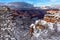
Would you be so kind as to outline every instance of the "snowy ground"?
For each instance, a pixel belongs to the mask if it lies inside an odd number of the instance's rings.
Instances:
[[[16,17],[16,20],[11,20],[11,16],[10,18],[7,19],[9,20],[4,20],[6,19],[2,20],[1,18],[0,22],[1,20],[0,25],[0,40],[60,40],[60,34],[58,33],[54,33],[49,37],[44,38],[41,36],[40,36],[37,38],[33,36],[30,38],[29,31],[29,25],[31,24],[31,20],[29,19],[28,21],[26,17],[26,19],[22,19],[18,17]],[[3,21],[4,21],[4,22],[3,23]],[[4,24],[4,25],[3,26],[3,24]],[[8,25],[8,26],[7,27],[7,25]]]

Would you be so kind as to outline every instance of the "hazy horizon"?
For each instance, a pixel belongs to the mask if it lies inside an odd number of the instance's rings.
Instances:
[[[54,5],[60,5],[60,0],[0,0],[0,3],[4,3],[5,5],[5,3],[16,2],[25,2],[31,4],[32,4],[37,7],[41,6],[45,6]]]

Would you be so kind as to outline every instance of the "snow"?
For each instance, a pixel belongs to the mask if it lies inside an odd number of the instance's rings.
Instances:
[[[0,22],[0,26],[1,26],[0,28],[2,28],[0,29],[0,34],[1,34],[0,40],[3,40],[4,39],[4,40],[9,40],[10,38],[11,40],[60,40],[60,33],[59,32],[60,32],[60,23],[57,23],[57,30],[58,32],[53,32],[54,31],[53,25],[54,23],[46,23],[46,21],[43,20],[40,20],[40,19],[39,20],[36,20],[35,24],[31,24],[31,20],[29,19],[29,20],[27,20],[29,18],[27,17],[27,19],[24,18],[23,20],[22,19],[18,17],[14,20],[11,19],[12,17],[8,17],[5,15],[5,16],[2,15],[0,15],[1,18],[0,19],[4,19],[4,20],[0,20],[1,22]],[[42,25],[48,24],[48,27],[49,29],[45,29],[43,31],[40,29],[39,30],[35,29],[35,24],[37,24],[38,22],[41,22]],[[33,26],[34,30],[33,36],[30,39],[29,28]],[[23,24],[24,21],[24,24]],[[1,16],[2,16],[2,17]],[[6,17],[5,17],[6,16]],[[29,24],[29,25],[28,24]],[[31,25],[30,24],[31,24]],[[52,32],[51,31],[52,31]],[[7,37],[7,38],[6,38]]]
[[[36,24],[40,22],[40,23],[45,25],[46,24],[47,24],[48,27],[48,29],[44,29],[43,31],[39,29],[39,32],[38,30],[34,30],[33,37],[32,36],[31,40],[59,40],[60,36],[58,35],[60,35],[58,32],[59,32],[60,32],[60,23],[56,23],[58,24],[56,25],[55,26],[57,26],[57,31],[59,31],[57,32],[54,31],[55,29],[54,24],[54,23],[49,22],[47,23],[43,20],[41,21],[42,20],[38,20],[35,22]],[[38,31],[38,32],[37,33],[37,31]],[[44,22],[45,22],[45,23],[44,23]]]
[[[33,23],[29,26],[31,27],[35,26]]]
[[[49,29],[54,30],[53,25],[54,24],[49,22],[48,25]]]
[[[60,23],[57,23],[57,31],[60,32]]]

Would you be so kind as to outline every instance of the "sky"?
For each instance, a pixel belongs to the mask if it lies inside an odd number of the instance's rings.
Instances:
[[[0,0],[0,4],[1,2],[4,3],[15,2],[26,2],[34,5],[35,6],[39,7],[40,6],[51,5],[57,5],[58,4],[59,5],[60,4],[60,0]]]

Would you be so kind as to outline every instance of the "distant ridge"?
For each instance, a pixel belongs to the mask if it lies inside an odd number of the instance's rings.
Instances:
[[[6,5],[12,9],[23,9],[32,8],[33,6],[33,5],[28,3],[22,2],[11,2]]]
[[[44,9],[42,10],[47,9],[60,9],[60,5],[55,5],[45,6],[35,7],[33,6],[35,5],[24,2],[15,2],[5,3],[7,4],[3,3],[0,2],[0,6],[7,6],[11,9],[23,10],[36,9]]]
[[[4,4],[5,3],[1,3],[0,1],[0,6],[3,6]]]

